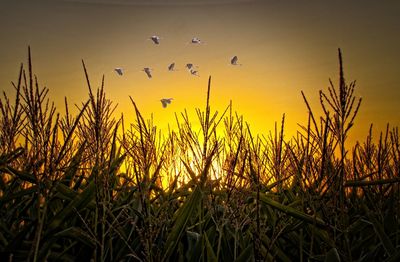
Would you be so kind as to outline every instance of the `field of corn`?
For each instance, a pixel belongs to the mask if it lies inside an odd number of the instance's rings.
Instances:
[[[345,83],[341,54],[339,49],[339,83],[320,92],[321,116],[316,116],[302,92],[308,113],[308,123],[300,125],[296,136],[284,141],[284,119],[266,136],[254,135],[245,121],[229,105],[222,114],[210,111],[211,76],[208,83],[205,110],[196,109],[198,119],[190,119],[186,113],[176,114],[177,128],[161,134],[151,120],[144,119],[132,98],[132,112],[136,118],[135,123],[125,123],[123,117],[116,119],[113,113],[116,106],[105,96],[103,79],[101,87],[95,90],[91,86],[86,68],[83,63],[89,94],[88,100],[77,106],[80,112],[72,116],[65,99],[65,115],[60,115],[48,97],[48,89],[40,87],[33,72],[30,50],[27,66],[21,65],[18,81],[12,83],[15,89],[15,101],[4,92],[0,105],[0,261],[400,261],[400,142],[398,128],[386,130],[373,139],[372,130],[365,140],[348,149],[347,140],[362,100],[356,97],[355,82]],[[191,125],[198,121],[202,128],[196,131]]]

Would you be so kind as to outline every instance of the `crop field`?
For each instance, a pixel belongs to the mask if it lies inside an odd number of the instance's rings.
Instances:
[[[176,113],[177,128],[162,132],[157,129],[157,123],[143,117],[135,101],[131,98],[131,111],[124,114],[135,115],[135,122],[129,123],[114,114],[116,104],[106,97],[104,78],[100,87],[92,87],[85,63],[82,63],[88,89],[88,98],[79,105],[71,105],[79,110],[76,115],[71,114],[71,106],[65,98],[65,114],[60,114],[48,96],[48,89],[39,85],[33,69],[30,51],[27,64],[21,65],[19,77],[13,84],[15,91],[13,95],[4,93],[0,100],[0,261],[400,261],[400,138],[398,128],[389,127],[376,135],[371,132],[366,138],[359,138],[354,147],[348,147],[348,137],[357,121],[361,100],[357,95],[356,83],[345,81],[341,53],[339,49],[339,81],[320,91],[320,103],[322,115],[317,115],[303,92],[304,105],[309,112],[307,124],[300,124],[296,136],[286,139],[285,134],[285,115],[267,135],[255,135],[244,119],[228,104],[224,112],[213,112],[209,100],[213,93],[211,76],[204,90],[205,108],[196,110],[197,118],[190,119],[187,112]]]

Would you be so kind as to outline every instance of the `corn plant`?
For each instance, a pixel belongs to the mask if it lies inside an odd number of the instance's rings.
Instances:
[[[131,98],[132,108],[117,119],[114,113],[117,106],[107,96],[104,75],[99,88],[94,88],[89,78],[89,66],[82,62],[89,98],[76,106],[77,114],[73,115],[65,97],[65,113],[61,114],[49,98],[49,88],[41,87],[34,73],[31,52],[28,48],[28,64],[20,67],[18,81],[12,83],[15,90],[15,100],[4,92],[0,103],[0,258],[5,261],[260,261],[396,261],[400,259],[400,177],[400,143],[398,128],[388,127],[375,138],[372,128],[364,141],[359,141],[350,149],[346,141],[359,111],[361,100],[356,98],[355,82],[347,83],[344,77],[342,54],[339,49],[339,83],[336,87],[331,80],[327,91],[320,91],[321,116],[316,115],[304,93],[302,94],[308,114],[308,123],[300,124],[296,136],[289,138],[285,136],[285,114],[272,131],[266,134],[255,134],[240,114],[234,111],[232,101],[222,113],[211,110],[212,82],[208,79],[205,107],[195,109],[196,119],[191,119],[187,111],[175,114],[177,127],[164,132],[159,131],[154,118],[146,119],[139,110],[140,102]],[[124,117],[128,113],[135,117],[134,123],[126,123]]]

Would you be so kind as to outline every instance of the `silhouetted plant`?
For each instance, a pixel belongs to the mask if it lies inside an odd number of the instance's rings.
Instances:
[[[28,72],[21,66],[18,82],[14,85],[17,96],[13,104],[4,92],[0,105],[0,257],[10,261],[176,261],[295,261],[315,260],[322,261],[382,260],[395,261],[400,257],[398,249],[400,242],[400,144],[398,129],[388,129],[374,142],[371,130],[364,142],[359,142],[349,151],[346,141],[362,101],[355,98],[355,81],[347,85],[344,79],[342,57],[339,49],[339,84],[336,88],[332,83],[327,92],[319,92],[323,115],[318,118],[312,110],[306,96],[302,93],[308,112],[308,120],[292,139],[285,139],[284,116],[280,125],[266,136],[253,134],[249,124],[233,110],[232,101],[222,114],[211,111],[211,76],[208,82],[205,109],[195,109],[200,127],[197,131],[187,112],[176,114],[177,129],[162,133],[158,131],[153,119],[145,120],[136,102],[131,98],[135,122],[126,124],[123,117],[117,120],[113,117],[116,106],[106,97],[104,77],[99,88],[93,91],[85,64],[83,65],[89,91],[88,100],[80,105],[76,116],[72,115],[65,98],[65,115],[61,116],[48,98],[48,88],[40,88],[33,71],[30,50],[28,57]]]

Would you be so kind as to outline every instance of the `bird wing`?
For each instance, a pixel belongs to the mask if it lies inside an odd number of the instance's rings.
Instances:
[[[163,99],[161,99],[161,101],[163,108],[166,108],[168,104],[167,100]]]
[[[123,75],[123,70],[120,68],[116,68],[114,69],[117,74],[119,75]]]
[[[194,70],[192,70],[190,71],[192,75],[199,76],[198,73],[198,71]]]
[[[233,65],[237,63],[238,59],[237,56],[234,56],[231,60],[231,64],[233,64]]]
[[[156,36],[152,36],[150,39],[156,44],[160,44],[159,43],[160,38]]]

